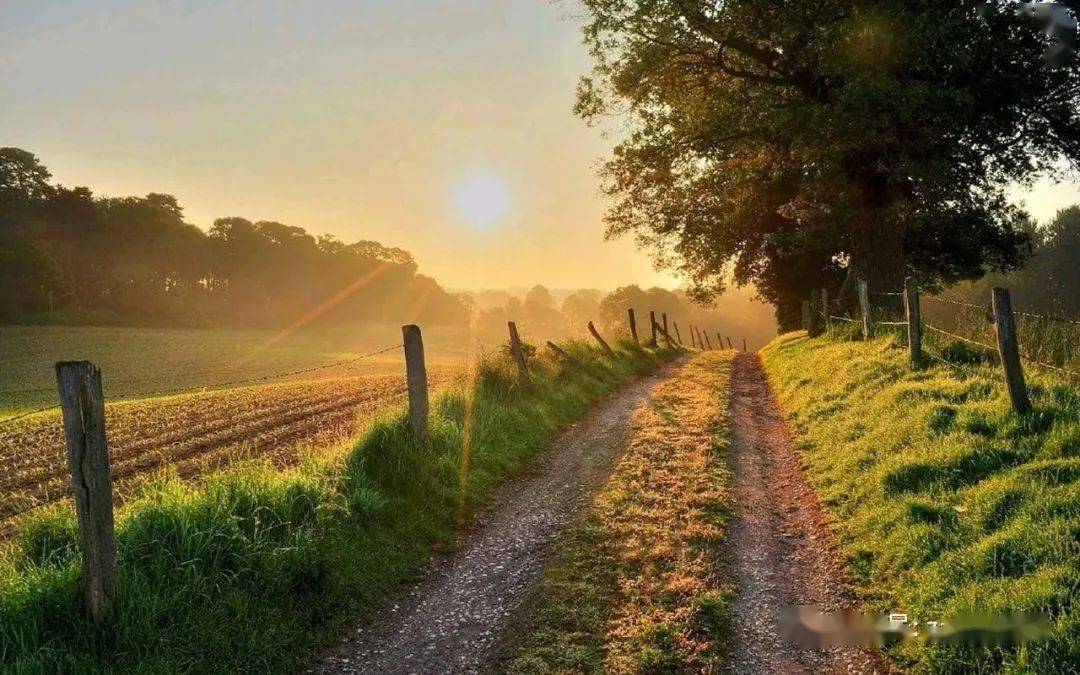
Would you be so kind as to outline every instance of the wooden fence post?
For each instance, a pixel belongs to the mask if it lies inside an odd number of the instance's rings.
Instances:
[[[712,350],[711,343],[711,341],[706,331],[704,334],[704,336],[708,350]]]
[[[829,296],[827,288],[822,288],[820,292],[821,294],[821,306],[823,317],[823,322],[826,329],[827,330],[831,328],[831,322],[829,306]]]
[[[801,312],[802,328],[809,333],[811,329],[810,318],[810,300],[803,300],[801,303]]]
[[[1016,412],[1022,414],[1029,412],[1031,408],[1019,354],[1019,348],[1009,290],[995,286],[992,290],[992,309],[994,317],[994,324],[1000,358],[1004,372],[1006,382],[1013,407]]]
[[[519,377],[522,382],[529,382],[529,373],[528,368],[516,325],[515,321],[508,321],[508,328],[511,351],[519,373]]]
[[[604,340],[596,329],[592,321],[588,321],[587,326],[588,330],[597,341],[605,352],[610,356],[614,357],[615,353],[605,340]]]
[[[409,424],[416,439],[421,443],[426,442],[428,432],[429,398],[424,349],[421,330],[417,325],[403,325],[402,330],[406,368],[407,385],[409,402],[408,417]]]
[[[702,332],[699,328],[695,326],[694,330],[697,337],[698,347],[699,349],[704,350],[705,348],[705,343],[702,336]]]
[[[628,320],[632,338],[635,344],[639,344],[638,332],[637,329],[635,313],[633,308],[628,308]]]
[[[728,347],[731,351],[734,349],[731,338],[727,336],[727,341]]]
[[[683,343],[677,322],[678,321],[673,321],[673,326],[676,333],[676,338],[680,346],[684,344]]]
[[[745,352],[747,351],[747,345],[746,340],[744,337],[742,340],[742,351]]]
[[[915,369],[919,368],[922,362],[921,322],[920,303],[917,283],[913,277],[906,277],[904,284],[904,298],[911,367]]]
[[[80,544],[84,562],[83,581],[87,605],[92,619],[98,626],[108,621],[113,608],[116,578],[116,546],[114,526],[112,484],[105,429],[104,404],[100,370],[89,361],[58,362],[55,367],[67,447],[67,456],[80,536]]]
[[[666,312],[661,314],[662,318],[661,323],[663,330],[663,334],[668,335],[669,328],[668,319]]]
[[[858,298],[862,319],[862,330],[864,340],[868,340],[872,333],[872,320],[870,314],[870,308],[868,283],[860,278],[858,281]]]
[[[718,342],[718,348],[722,350],[724,349],[724,343],[723,338],[719,332],[718,330],[717,334]]]
[[[552,341],[549,340],[545,343],[555,356],[562,359],[566,361],[572,360],[568,353]]]
[[[657,324],[656,320],[655,311],[650,310],[649,314],[650,316],[651,346],[656,346],[657,342]]]

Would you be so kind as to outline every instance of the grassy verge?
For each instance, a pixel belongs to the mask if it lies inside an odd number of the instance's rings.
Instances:
[[[293,670],[303,657],[341,632],[346,622],[375,610],[403,583],[421,574],[433,548],[449,546],[460,518],[485,499],[497,483],[539,451],[558,427],[583,415],[589,403],[673,355],[624,346],[614,359],[602,358],[583,344],[568,347],[577,365],[565,367],[542,357],[533,362],[534,386],[522,389],[510,364],[498,357],[480,362],[468,384],[437,395],[432,405],[430,444],[421,448],[405,429],[402,413],[375,422],[351,450],[311,460],[295,470],[280,472],[256,463],[213,476],[196,488],[167,475],[151,482],[121,512],[118,524],[118,596],[112,626],[96,630],[87,621],[81,599],[75,525],[71,511],[56,507],[25,526],[17,543],[0,552],[0,672],[192,671],[257,672]]]
[[[1035,412],[1021,417],[1011,411],[1000,373],[984,366],[971,373],[938,366],[911,373],[904,352],[891,337],[862,344],[828,336],[813,340],[791,333],[762,350],[766,369],[798,437],[810,480],[834,514],[836,528],[870,609],[906,611],[922,622],[973,612],[1042,611],[1053,617],[1048,638],[1019,647],[900,648],[893,654],[901,663],[930,672],[1075,672],[1080,661],[1080,617],[1072,610],[1080,582],[1080,390],[1062,383],[1034,378],[1031,389]]]
[[[539,603],[526,625],[523,642],[508,670],[518,673],[557,672],[712,672],[722,660],[731,590],[720,567],[723,526],[732,504],[731,477],[725,456],[728,445],[728,383],[733,352],[701,353],[661,387],[649,405],[635,413],[630,445],[586,516],[559,539],[557,561],[545,573]]]

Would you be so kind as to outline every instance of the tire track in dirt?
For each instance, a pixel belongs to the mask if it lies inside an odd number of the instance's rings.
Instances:
[[[757,354],[740,354],[735,361],[732,379],[731,409],[737,508],[728,533],[738,591],[734,611],[734,642],[728,669],[735,673],[870,673],[891,671],[880,652],[858,649],[804,650],[787,643],[780,630],[779,615],[784,605],[813,605],[830,612],[853,608],[855,601],[834,535],[827,525],[827,513],[803,475],[789,428],[784,421]]]
[[[656,373],[626,386],[592,409],[585,418],[557,436],[551,447],[524,476],[509,480],[498,489],[490,506],[481,513],[454,553],[436,562],[427,577],[400,598],[392,610],[373,618],[308,672],[324,673],[429,673],[490,672],[498,656],[499,645],[516,609],[526,601],[545,564],[550,545],[559,530],[588,505],[590,498],[609,476],[618,455],[628,444],[631,416],[638,406],[649,400],[652,390],[677,367],[678,362],[664,366]]]

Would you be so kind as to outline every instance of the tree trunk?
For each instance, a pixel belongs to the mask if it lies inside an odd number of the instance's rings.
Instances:
[[[861,196],[861,213],[856,216],[854,225],[851,270],[857,278],[868,282],[873,306],[895,308],[898,312],[902,307],[902,299],[900,295],[907,272],[903,227],[892,221],[887,212],[892,201],[886,177],[880,174],[872,174],[859,181]],[[898,295],[881,295],[884,293],[895,293]]]

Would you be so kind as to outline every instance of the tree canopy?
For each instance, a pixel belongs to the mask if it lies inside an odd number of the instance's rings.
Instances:
[[[1017,14],[1018,1],[944,2],[937,0],[583,0],[590,16],[583,34],[595,60],[594,72],[580,84],[576,111],[590,122],[618,116],[627,131],[603,170],[606,188],[615,201],[608,215],[608,236],[632,233],[665,265],[689,277],[696,298],[716,295],[730,276],[739,284],[755,283],[764,298],[778,306],[780,318],[812,288],[834,285],[855,274],[882,290],[897,290],[905,275],[915,273],[927,284],[975,278],[989,270],[1008,270],[1022,264],[1028,248],[1028,217],[1006,198],[1006,186],[1080,162],[1080,65],[1075,57],[1054,62],[1044,57],[1059,40]]]
[[[53,185],[48,171],[33,154],[16,148],[0,148],[0,320],[14,321],[49,310],[107,311],[137,322],[160,322],[187,325],[217,323],[251,325],[288,325],[302,318],[327,321],[369,320],[465,323],[470,317],[468,306],[428,277],[418,274],[416,263],[407,251],[364,240],[346,244],[329,235],[315,237],[303,228],[272,221],[253,222],[239,217],[218,218],[208,232],[185,222],[182,208],[174,196],[153,193],[142,197],[95,197],[88,188]]]

